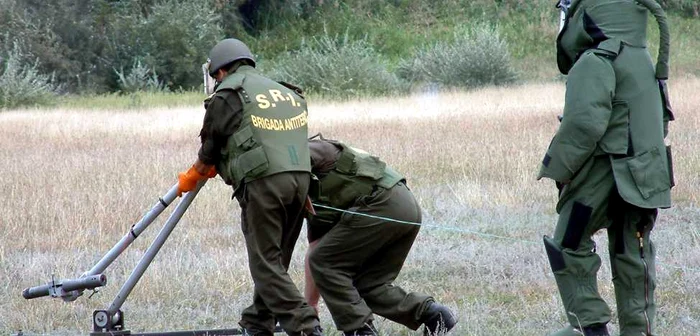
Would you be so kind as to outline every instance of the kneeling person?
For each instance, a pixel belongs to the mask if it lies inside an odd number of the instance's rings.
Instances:
[[[378,335],[372,323],[374,313],[415,330],[425,324],[425,335],[441,335],[453,328],[457,322],[456,316],[446,307],[435,302],[432,297],[419,293],[408,293],[401,288],[392,284],[398,275],[421,227],[396,221],[421,223],[421,211],[419,205],[400,174],[375,157],[365,152],[335,141],[314,137],[309,142],[312,171],[319,179],[312,184],[310,196],[317,206],[315,215],[311,216],[308,227],[310,246],[307,256],[307,289],[305,294],[308,302],[315,307],[318,301],[318,291],[323,298],[338,328],[346,335]],[[350,210],[354,213],[342,213],[322,206]]]

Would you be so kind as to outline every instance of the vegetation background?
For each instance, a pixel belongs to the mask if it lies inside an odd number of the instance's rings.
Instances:
[[[556,80],[560,78],[553,64],[558,15],[552,0],[390,0],[384,1],[362,0],[347,1],[333,0],[78,0],[0,0],[0,108],[65,102],[53,94],[61,94],[63,98],[77,95],[132,94],[136,92],[184,92],[201,89],[200,65],[205,62],[208,50],[221,38],[231,36],[245,41],[257,56],[261,68],[274,77],[296,83],[312,94],[339,97],[404,93],[424,86],[470,88],[484,85]],[[700,0],[659,0],[669,13],[673,35],[672,46],[674,75],[699,75],[700,67],[695,51],[700,49]],[[653,51],[658,41],[655,24],[650,20],[650,46]]]
[[[19,296],[23,288],[46,283],[54,273],[58,279],[76,277],[91,266],[148,210],[195,158],[203,113],[200,68],[210,47],[223,36],[239,36],[256,54],[263,72],[299,84],[309,91],[310,132],[321,132],[377,154],[405,174],[424,211],[425,225],[397,282],[408,289],[431,294],[456,310],[461,320],[453,335],[542,335],[562,327],[566,320],[541,242],[542,235],[553,232],[556,192],[552,182],[533,180],[544,150],[556,129],[563,104],[563,77],[557,73],[553,46],[559,17],[552,0],[430,0],[354,1],[312,0],[206,1],[144,0],[0,0],[0,181],[0,335],[24,332],[58,335],[87,334],[93,310],[107,308],[163,221],[156,221],[107,272],[109,285],[90,299],[83,297],[70,304],[45,298],[28,301]],[[252,289],[235,201],[230,201],[230,187],[215,179],[207,184],[123,307],[128,328],[134,332],[235,327],[241,310],[251,302]],[[676,116],[669,139],[674,148],[677,185],[673,190],[674,208],[662,211],[654,233],[658,257],[657,326],[660,335],[697,335],[700,328],[700,207],[699,97],[700,0],[670,0],[661,2],[668,11],[672,32],[672,76],[669,84]],[[604,262],[600,274],[600,287],[605,299],[613,305],[605,231],[595,236]],[[306,245],[302,234],[290,272],[296,283],[302,284],[302,259]],[[376,323],[385,335],[420,335],[381,317]],[[321,306],[322,323],[329,335],[338,335],[326,308]],[[649,44],[653,53],[658,39],[654,23],[649,26]]]

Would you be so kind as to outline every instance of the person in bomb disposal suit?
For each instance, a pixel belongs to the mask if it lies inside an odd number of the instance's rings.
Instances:
[[[552,334],[557,336],[592,335],[609,335],[606,324],[611,320],[610,309],[598,292],[596,275],[601,263],[592,236],[598,230],[607,228],[610,259],[621,336],[654,335],[655,301],[655,247],[650,237],[657,215],[657,209],[671,207],[670,189],[673,185],[670,149],[664,145],[669,122],[673,117],[668,101],[665,81],[668,77],[669,33],[664,13],[655,0],[562,0],[559,4],[562,14],[562,26],[557,41],[557,58],[560,71],[568,75],[564,111],[560,126],[543,160],[539,176],[554,179],[560,190],[557,210],[559,217],[553,237],[544,237],[545,247],[570,325]],[[659,23],[661,39],[658,61],[655,68],[646,47],[646,38],[648,9]]]
[[[240,323],[246,335],[271,336],[277,320],[288,335],[303,336],[323,336],[316,311],[306,302],[287,272],[295,244],[303,224],[304,208],[310,181],[310,160],[308,142],[306,102],[297,88],[285,83],[280,84],[261,75],[255,68],[255,59],[246,45],[237,39],[230,38],[221,41],[213,47],[209,54],[209,73],[218,82],[214,94],[205,101],[206,112],[200,134],[202,143],[195,163],[189,170],[179,175],[179,191],[184,192],[192,190],[200,179],[211,177],[217,172],[226,182],[234,187],[234,195],[241,206],[241,226],[245,239],[248,254],[250,271],[255,284],[253,304],[243,311]]]
[[[455,326],[457,319],[447,307],[435,302],[432,297],[419,293],[407,293],[402,288],[392,284],[398,275],[419,231],[421,226],[395,222],[381,218],[417,223],[421,221],[420,207],[400,174],[375,157],[365,152],[336,141],[323,139],[320,135],[309,140],[313,174],[319,178],[312,181],[310,196],[317,206],[308,223],[309,250],[307,251],[306,296],[309,303],[316,308],[320,291],[338,329],[348,336],[371,336],[377,334],[372,322],[373,312],[415,330],[422,324],[426,335],[443,335]],[[348,209],[358,214],[344,213],[323,207],[328,206],[338,209]],[[361,216],[365,213],[374,217]]]

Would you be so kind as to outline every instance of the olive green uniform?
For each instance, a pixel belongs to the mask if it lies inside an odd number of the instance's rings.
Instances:
[[[341,144],[315,140],[310,142],[314,173],[319,176],[319,189],[309,193],[315,203],[373,216],[373,218],[316,207],[317,214],[311,218],[309,225],[309,237],[322,238],[310,255],[309,262],[313,278],[339,330],[350,331],[358,329],[373,319],[372,312],[415,330],[421,325],[420,318],[432,297],[418,293],[409,293],[394,284],[421,226],[393,222],[381,218],[387,218],[416,223],[421,223],[421,212],[420,207],[401,176],[376,158],[363,152]]]
[[[599,0],[573,1],[566,24],[558,39],[560,71],[568,75],[564,112],[560,127],[552,141],[543,161],[539,177],[547,177],[556,181],[561,190],[556,211],[560,214],[553,238],[545,237],[545,247],[571,326],[554,335],[579,335],[572,327],[603,325],[611,319],[610,309],[599,294],[596,275],[601,263],[592,236],[598,230],[607,228],[611,264],[621,335],[652,335],[654,327],[655,249],[650,237],[658,209],[671,206],[670,191],[672,180],[670,152],[663,144],[668,121],[673,119],[666,97],[664,80],[668,70],[661,57],[655,70],[646,46],[647,9],[631,1]]]
[[[255,284],[254,303],[244,310],[240,324],[254,335],[271,335],[277,320],[289,335],[299,335],[319,325],[318,317],[314,309],[307,304],[287,273],[292,253],[303,223],[304,205],[310,182],[310,161],[307,143],[306,104],[304,100],[294,88],[282,85],[262,76],[251,66],[242,65],[219,84],[213,97],[209,99],[202,133],[202,145],[199,156],[203,163],[216,165],[217,171],[227,183],[234,186],[236,197],[241,207],[241,225],[248,253],[250,271]]]

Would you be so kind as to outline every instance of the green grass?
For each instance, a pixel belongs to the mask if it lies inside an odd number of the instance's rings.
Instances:
[[[85,95],[71,95],[62,97],[58,103],[58,107],[69,109],[112,110],[146,109],[156,107],[167,107],[190,106],[202,103],[206,96],[202,91],[183,91],[181,92],[143,92],[128,94],[121,94]]]
[[[403,97],[388,97],[342,102],[315,102],[310,107],[310,135],[319,132],[376,154],[407,177],[409,185],[423,209],[423,228],[396,283],[407,290],[429,294],[456,311],[460,320],[452,336],[545,335],[563,326],[566,318],[540,237],[552,232],[555,221],[556,190],[551,181],[537,181],[535,177],[544,150],[558,124],[555,117],[562,109],[564,88],[560,82]],[[23,331],[54,335],[83,335],[90,331],[92,311],[107,308],[166,218],[174,203],[107,271],[108,285],[92,298],[83,297],[70,304],[47,298],[26,301],[19,295],[24,288],[46,283],[54,273],[58,279],[78,277],[108,251],[175,181],[178,172],[190,166],[196,156],[203,110],[193,105],[132,111],[49,110],[9,111],[0,115],[0,158],[5,164],[0,180],[0,203],[8,205],[0,227],[0,336]],[[231,200],[231,189],[217,178],[206,185],[123,306],[126,326],[133,332],[228,328],[236,327],[242,309],[251,303],[252,289],[236,200]],[[700,79],[675,80],[671,95],[678,120],[672,124],[668,142],[673,143],[677,185],[673,190],[674,208],[661,211],[653,235],[657,248],[658,335],[697,335],[700,287],[700,236],[698,232],[700,171],[699,132]],[[607,248],[607,236],[604,232],[594,237],[603,261],[599,283],[602,296],[615,308]],[[421,334],[378,316],[375,324],[385,336],[416,336]],[[301,286],[306,239],[302,233],[289,274]],[[329,336],[340,336],[325,305],[321,304],[321,323]],[[619,334],[616,316],[610,326],[613,335]],[[503,236],[498,239],[473,232]]]

